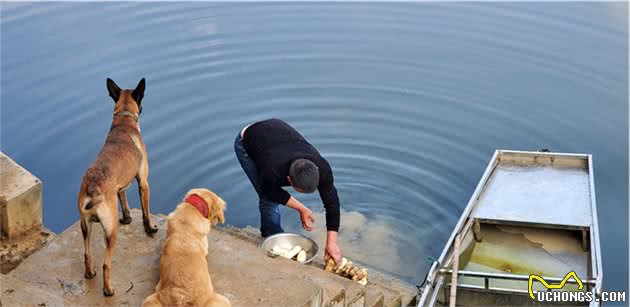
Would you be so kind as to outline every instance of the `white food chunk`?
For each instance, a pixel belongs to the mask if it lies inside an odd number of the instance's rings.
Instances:
[[[271,253],[276,255],[280,255],[286,252],[287,251],[279,246],[273,246],[271,250]]]
[[[298,246],[294,246],[287,254],[287,258],[291,259],[297,255],[302,249],[299,245]]]
[[[335,271],[335,273],[340,273],[342,269],[348,262],[348,260],[344,257],[342,257],[341,262],[336,268]]]
[[[304,263],[306,259],[307,255],[305,251],[303,250],[302,250],[298,253],[297,257],[297,261],[301,263]]]

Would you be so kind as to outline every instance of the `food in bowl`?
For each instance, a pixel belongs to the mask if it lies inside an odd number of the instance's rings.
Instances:
[[[272,257],[284,255],[286,258],[298,260],[305,264],[309,263],[314,259],[318,252],[318,246],[313,240],[301,234],[285,233],[279,233],[274,235],[273,235],[266,238],[259,243],[259,247],[264,251],[265,255]],[[297,250],[296,246],[299,246],[301,250]],[[293,254],[296,250],[298,254]],[[290,251],[295,248],[293,252]]]
[[[296,258],[297,261],[301,263],[305,263],[307,256],[306,252],[300,245],[292,246],[289,244],[285,244],[283,245],[279,245],[273,246],[270,252],[273,256],[280,256],[285,258],[290,259]]]

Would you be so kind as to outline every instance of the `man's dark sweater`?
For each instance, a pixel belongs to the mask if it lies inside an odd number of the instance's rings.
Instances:
[[[298,159],[307,159],[313,162],[319,169],[319,179],[318,190],[326,211],[327,230],[338,231],[340,222],[340,204],[336,189],[333,183],[333,175],[329,164],[309,142],[297,131],[284,121],[277,119],[270,119],[255,123],[247,128],[243,137],[243,148],[256,164],[259,178],[261,192],[265,198],[274,202],[286,205],[290,197],[289,193],[280,187],[291,186],[287,179],[291,163]]]

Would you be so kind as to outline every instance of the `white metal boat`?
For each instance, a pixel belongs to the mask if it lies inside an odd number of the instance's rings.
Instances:
[[[592,155],[559,153],[496,150],[479,183],[448,240],[439,258],[432,264],[421,290],[418,306],[451,305],[453,300],[457,305],[472,306],[559,305],[558,302],[540,302],[537,292],[560,291],[576,294],[580,292],[601,293],[602,279],[602,268],[593,173]],[[599,306],[594,300],[590,302],[569,302],[568,305],[584,305]]]

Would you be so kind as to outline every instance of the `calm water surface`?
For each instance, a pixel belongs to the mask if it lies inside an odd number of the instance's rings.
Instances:
[[[593,153],[606,289],[627,289],[628,243],[628,38],[627,3],[109,3],[1,3],[1,144],[4,151],[44,181],[44,219],[47,226],[58,233],[77,220],[76,198],[83,173],[100,150],[110,125],[113,104],[106,91],[105,78],[111,77],[123,87],[134,87],[142,76],[148,79],[141,124],[149,155],[152,211],[169,213],[191,187],[210,187],[228,201],[227,223],[237,226],[258,225],[257,198],[233,154],[231,141],[244,124],[269,117],[283,118],[301,131],[332,164],[343,208],[341,246],[347,256],[418,283],[428,268],[430,255],[436,258],[473,191],[495,149],[535,150],[544,147],[557,151]],[[318,214],[318,236],[323,233],[322,207],[316,195],[296,195]],[[298,230],[297,214],[284,210],[283,221],[287,229]],[[140,207],[135,184],[128,194],[132,207]],[[138,220],[129,227],[141,227]]]

